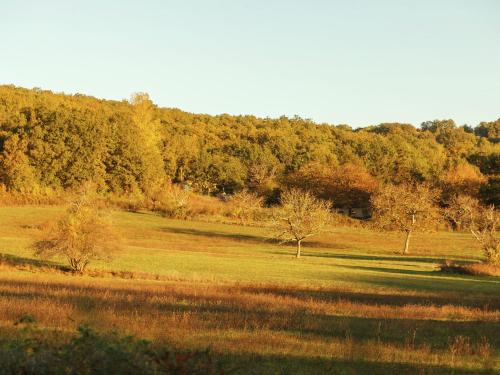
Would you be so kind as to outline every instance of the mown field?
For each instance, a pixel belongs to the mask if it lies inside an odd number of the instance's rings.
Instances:
[[[124,238],[123,252],[110,263],[96,262],[91,265],[93,269],[129,271],[118,278],[104,272],[101,276],[76,276],[46,269],[47,263],[33,258],[29,245],[39,233],[45,221],[57,216],[61,207],[0,207],[0,252],[6,260],[0,266],[0,332],[3,337],[17,336],[19,328],[13,324],[22,316],[30,313],[36,320],[36,331],[52,340],[59,333],[66,335],[83,322],[100,331],[113,330],[164,343],[179,349],[203,349],[209,347],[228,373],[243,374],[375,374],[380,373],[437,374],[493,373],[500,370],[500,280],[496,278],[441,274],[436,267],[445,259],[471,261],[480,259],[480,253],[469,235],[444,232],[414,236],[410,256],[399,256],[403,240],[400,235],[374,232],[366,229],[338,228],[304,243],[303,256],[299,261],[294,258],[294,247],[279,245],[268,240],[266,228],[166,219],[150,213],[112,212],[113,219]]]

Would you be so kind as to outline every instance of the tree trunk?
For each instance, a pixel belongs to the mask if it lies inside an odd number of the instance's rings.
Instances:
[[[404,255],[408,254],[409,244],[410,243],[411,231],[407,231],[407,234],[403,251],[403,255]]]
[[[301,241],[303,240],[298,240],[297,243],[297,249],[296,258],[300,258],[301,254]]]

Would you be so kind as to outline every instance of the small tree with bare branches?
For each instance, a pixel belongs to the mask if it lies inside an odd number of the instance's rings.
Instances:
[[[388,230],[393,230],[404,232],[406,236],[402,254],[408,254],[411,235],[416,231],[424,231],[433,229],[438,219],[438,211],[435,203],[438,196],[437,191],[425,185],[406,185],[385,185],[372,197],[371,202],[374,213],[373,221],[377,228]]]
[[[486,263],[500,265],[500,237],[497,233],[500,225],[500,216],[494,205],[486,207],[482,206],[477,199],[463,195],[456,195],[450,199],[449,205],[445,211],[445,216],[455,224],[459,229],[466,229],[470,231],[474,238],[478,241],[482,248],[485,256]]]
[[[331,219],[330,207],[330,203],[315,198],[311,193],[296,189],[291,189],[283,193],[281,199],[282,206],[276,210],[272,220],[273,237],[281,241],[281,243],[290,242],[295,242],[297,246],[296,258],[300,258],[301,254],[301,244],[304,239],[317,235],[325,230]]]
[[[165,188],[162,198],[162,207],[161,211],[167,216],[174,218],[178,218],[183,219],[187,218],[189,211],[189,207],[191,195],[189,191],[183,187],[178,185],[172,184]]]
[[[55,223],[51,225],[41,240],[37,241],[32,245],[36,256],[46,259],[56,256],[64,256],[67,260],[70,267],[73,271],[79,272],[83,272],[89,263],[93,260],[102,259],[106,260],[110,259],[112,255],[119,245],[120,240],[106,215],[102,213],[86,194],[85,194],[70,204],[64,215]]]
[[[230,210],[230,215],[237,219],[239,223],[244,225],[248,223],[248,221],[253,219],[258,211],[262,209],[263,203],[263,199],[256,194],[248,191],[241,191],[231,196],[229,200]]]

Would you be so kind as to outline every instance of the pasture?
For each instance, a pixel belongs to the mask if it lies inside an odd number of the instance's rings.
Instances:
[[[500,282],[498,278],[451,275],[438,272],[437,267],[445,258],[463,262],[479,260],[481,253],[469,235],[446,232],[414,236],[409,256],[399,256],[403,240],[402,235],[376,232],[360,228],[333,228],[327,233],[304,242],[303,258],[294,259],[294,247],[280,245],[268,240],[266,228],[203,222],[166,219],[152,213],[112,211],[113,221],[124,238],[123,250],[112,262],[93,262],[90,267],[104,272],[84,276],[46,270],[46,266],[62,264],[63,259],[46,262],[33,258],[30,243],[38,236],[45,221],[57,216],[63,209],[56,207],[1,207],[0,212],[0,251],[4,259],[0,267],[0,332],[3,337],[17,336],[19,330],[14,324],[22,315],[31,314],[36,320],[36,333],[50,340],[61,340],[82,322],[99,331],[117,331],[187,350],[210,348],[229,374],[307,374],[311,373],[368,374],[403,373],[439,374],[492,373],[500,368]],[[112,278],[110,270],[123,273]]]

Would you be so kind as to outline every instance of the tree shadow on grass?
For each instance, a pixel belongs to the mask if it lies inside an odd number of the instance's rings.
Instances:
[[[270,355],[244,354],[214,354],[215,359],[219,361],[227,374],[238,375],[259,375],[263,374],[286,375],[322,374],[329,375],[354,375],[359,374],[382,375],[392,374],[409,375],[419,374],[424,375],[440,375],[493,374],[494,370],[486,369],[476,369],[472,370],[464,368],[434,365],[393,362],[377,362],[361,360],[343,360],[323,358]]]
[[[68,267],[61,265],[57,262],[39,259],[30,258],[22,257],[10,254],[4,253],[0,253],[0,263],[5,265],[17,268],[34,268],[42,270],[45,269],[49,269],[61,271],[71,271]]]
[[[412,270],[397,268],[389,268],[381,267],[363,266],[343,265],[339,265],[339,267],[347,268],[356,270],[367,271],[372,271],[385,273],[398,274],[407,275],[428,276],[445,276],[438,271],[439,270],[425,271]]]
[[[328,243],[320,241],[310,239],[303,242],[303,246],[306,248],[317,248],[337,250],[341,250],[350,251],[359,250],[359,246],[355,244],[351,244],[331,242]]]
[[[417,290],[425,292],[440,292],[459,293],[463,295],[464,301],[475,296],[480,294],[487,295],[496,300],[497,307],[500,303],[498,296],[500,288],[500,279],[492,277],[460,275],[451,275],[448,273],[442,273],[436,272],[431,275],[423,275],[424,277],[419,277],[423,274],[407,275],[403,277],[388,276],[392,274],[387,269],[382,268],[379,275],[373,274],[359,275],[356,280],[379,286],[410,290]]]
[[[433,277],[438,279],[447,278],[447,279],[454,278],[458,281],[466,281],[470,282],[483,283],[498,284],[500,289],[500,279],[494,276],[480,276],[456,273],[442,272],[437,268],[432,271],[424,271],[412,270],[397,268],[378,267],[366,266],[342,265],[338,265],[341,267],[364,271],[372,271],[384,273],[400,274],[407,275],[424,276],[428,276]]]
[[[371,305],[403,306],[408,305],[419,305],[428,306],[432,305],[438,307],[449,305],[463,306],[468,308],[495,309],[500,309],[500,300],[495,293],[488,294],[480,293],[466,294],[454,293],[460,289],[455,284],[455,288],[450,290],[451,293],[435,294],[427,294],[421,279],[405,281],[404,279],[399,286],[400,280],[388,279],[383,276],[370,276],[365,279],[361,278],[361,281],[371,282],[376,285],[380,285],[386,287],[401,287],[402,289],[419,290],[420,288],[424,289],[422,294],[406,294],[395,291],[382,293],[370,292],[362,292],[329,288],[311,289],[292,286],[287,287],[283,286],[241,286],[240,289],[249,293],[262,294],[269,294],[284,297],[292,297],[302,299],[309,299],[313,301],[343,301]],[[433,286],[440,281],[429,280],[428,283]],[[461,280],[458,280],[458,285],[461,286]],[[440,291],[434,288],[432,291]]]
[[[374,303],[399,306],[409,304],[459,305],[469,307],[479,307],[488,306],[500,309],[500,300],[497,295],[500,287],[500,280],[493,278],[444,274],[434,271],[419,271],[366,266],[344,265],[338,265],[350,269],[364,271],[374,271],[381,274],[368,274],[358,273],[356,277],[358,281],[380,286],[413,291],[430,292],[434,295],[399,295],[395,292],[383,294],[352,292],[336,288],[326,289],[304,288],[277,286],[260,286],[256,288],[249,286],[241,286],[241,289],[254,293],[268,293],[301,298],[313,298],[317,300],[327,300],[345,299],[363,303]],[[23,270],[56,271],[71,274],[69,268],[54,262],[42,260],[26,258],[8,254],[0,254],[0,262]],[[332,280],[337,279],[342,280],[342,275],[335,275],[332,271]],[[435,295],[436,291],[442,295]],[[460,299],[455,297],[460,294]]]
[[[402,255],[398,256],[388,255],[389,256],[376,254],[372,255],[370,254],[362,255],[350,254],[328,253],[309,252],[305,251],[302,256],[309,257],[334,258],[340,259],[357,260],[382,261],[400,261],[409,262],[432,263],[440,263],[444,262],[445,257],[438,257],[412,256]]]
[[[264,236],[247,235],[247,234],[230,233],[212,230],[208,231],[198,229],[188,228],[164,227],[163,231],[171,233],[198,236],[213,238],[217,238],[230,239],[243,242],[256,243],[279,243],[274,240]]]
[[[358,260],[374,261],[401,262],[433,263],[443,263],[447,258],[443,256],[443,257],[415,256],[399,255],[395,252],[390,255],[380,254],[362,254],[360,255],[356,254],[329,252],[322,252],[314,251],[314,248],[320,247],[325,248],[321,243],[315,242],[304,242],[302,246],[302,256],[305,257],[331,258],[335,259]],[[343,246],[339,246],[335,249],[340,250],[348,251],[356,249],[355,247],[350,248]],[[291,243],[286,243],[284,247],[287,248],[289,247],[295,249],[295,244]],[[467,261],[456,261],[456,263],[471,263]],[[273,252],[273,254],[284,254],[281,252]]]
[[[25,300],[50,301],[58,305],[71,306],[77,311],[98,320],[100,311],[111,311],[119,316],[141,313],[145,316],[166,316],[184,314],[193,318],[200,330],[238,330],[245,331],[262,330],[278,332],[287,332],[301,338],[304,334],[314,337],[346,339],[347,334],[357,340],[378,340],[383,343],[402,344],[412,337],[415,345],[430,344],[434,348],[448,348],[449,338],[460,334],[469,337],[477,343],[484,335],[494,347],[499,344],[500,337],[495,334],[499,323],[491,320],[432,320],[432,307],[426,320],[412,317],[398,316],[386,317],[383,312],[388,310],[381,307],[381,317],[367,317],[347,315],[334,315],[301,309],[267,310],[263,308],[258,299],[255,303],[241,304],[235,301],[234,294],[246,297],[240,292],[249,290],[238,286],[235,290],[224,295],[217,291],[212,295],[201,296],[192,291],[173,288],[153,291],[123,288],[111,289],[101,286],[77,285],[62,283],[41,284],[32,281],[0,280],[0,296],[14,305],[19,301]],[[340,303],[350,305],[352,309],[365,309],[369,312],[379,308],[378,303],[396,297],[402,298],[398,304],[411,303],[413,296],[405,301],[403,296],[393,296],[347,293],[342,295]],[[301,299],[310,303],[312,298],[317,297],[314,293],[302,291]],[[276,287],[275,296],[291,295],[290,291]],[[260,295],[265,289],[258,287],[251,289]],[[426,300],[415,301],[425,308]],[[161,300],[164,295],[170,295],[170,300],[166,301]],[[363,304],[356,305],[357,300]]]

